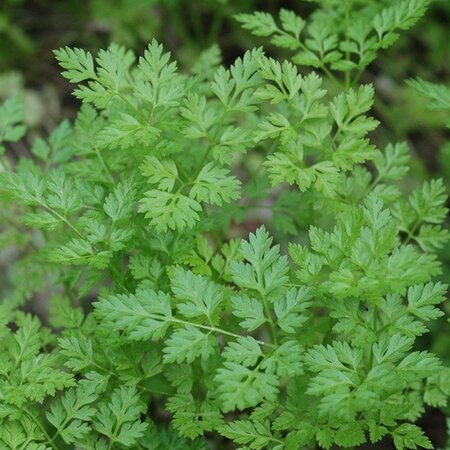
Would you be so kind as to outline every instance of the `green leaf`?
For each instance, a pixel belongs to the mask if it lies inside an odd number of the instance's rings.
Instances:
[[[446,191],[442,179],[436,179],[425,183],[414,191],[410,197],[410,204],[416,214],[416,217],[421,221],[436,224],[441,224],[447,214],[448,210],[444,205],[447,199]]]
[[[217,390],[222,407],[221,408],[223,412],[230,412],[236,408],[243,409],[254,406],[265,400],[271,401],[275,401],[278,395],[279,385],[279,381],[275,375],[259,371],[258,367],[251,369],[237,363],[229,362],[225,362],[222,367],[218,369],[215,378],[217,386]]]
[[[265,448],[272,440],[272,434],[270,428],[270,421],[254,420],[253,421],[247,420],[235,420],[235,421],[228,423],[220,428],[219,431],[222,435],[230,439],[239,444],[246,444],[249,449],[259,450]]]
[[[237,296],[233,296],[232,301],[233,315],[243,319],[239,324],[242,327],[249,331],[253,331],[268,321],[264,314],[263,304],[259,300],[242,295]]]
[[[439,309],[435,307],[445,300],[445,296],[448,286],[439,282],[437,283],[430,283],[417,285],[413,286],[408,289],[408,311],[424,321],[432,320],[442,316],[444,313]]]
[[[160,131],[159,129],[149,125],[148,123],[142,124],[140,120],[134,116],[127,113],[121,113],[119,118],[115,119],[98,134],[96,145],[101,148],[113,149],[118,148],[122,150],[126,150],[141,145],[145,145],[150,141],[154,140],[158,136]]]
[[[379,41],[382,47],[388,47],[397,39],[398,35],[394,35],[394,31],[398,29],[405,30],[410,28],[423,16],[427,9],[429,4],[429,0],[403,0],[389,7],[385,8],[373,18],[373,24],[374,28],[377,33]]]
[[[286,295],[274,303],[274,310],[277,317],[277,324],[285,333],[295,333],[297,328],[301,326],[307,319],[304,313],[311,304],[310,300],[310,290],[307,288],[302,288],[298,290],[293,288],[294,289],[289,290]]]
[[[414,240],[417,242],[421,249],[427,252],[433,252],[443,247],[445,243],[449,240],[450,236],[450,232],[446,229],[442,229],[440,226],[436,225],[423,224],[420,228],[418,235],[414,236]]]
[[[221,206],[224,202],[227,203],[240,197],[239,189],[240,183],[234,176],[230,176],[228,170],[219,167],[213,163],[208,163],[203,167],[193,183],[193,186],[190,191],[189,196],[194,199],[200,202],[204,202]]]
[[[180,268],[176,268],[173,273],[171,279],[172,290],[175,296],[178,301],[176,306],[179,312],[184,316],[188,318],[199,317],[205,317],[211,325],[217,325],[218,319],[218,309],[223,299],[223,291],[214,283],[202,276],[196,275],[189,271],[184,270]]]
[[[81,371],[95,364],[94,352],[92,340],[85,336],[78,337],[73,336],[70,338],[59,338],[58,343],[61,350],[61,354],[65,357],[65,366],[76,371]]]
[[[420,78],[413,79],[406,81],[411,86],[422,96],[428,99],[430,109],[443,110],[445,111],[450,110],[450,88],[444,85],[428,82]]]
[[[170,301],[168,295],[161,292],[157,293],[149,289],[139,290],[135,295],[128,295],[120,294],[100,299],[95,305],[96,316],[103,321],[104,325],[108,327],[112,330],[122,330],[126,332],[129,339],[134,340],[161,339],[165,334],[172,321],[172,313]]]
[[[238,14],[233,17],[241,24],[243,28],[248,30],[252,32],[255,36],[269,36],[278,30],[275,22],[272,16],[268,13],[257,11],[252,14]]]
[[[386,337],[382,339],[378,342],[373,345],[373,353],[374,359],[378,365],[384,362],[395,362],[399,360],[403,355],[411,349],[414,342],[414,337],[403,336],[398,333],[390,337]]]
[[[165,342],[164,353],[164,363],[176,363],[180,364],[184,361],[191,364],[196,358],[200,357],[205,360],[215,352],[217,346],[217,342],[211,332],[205,333],[193,326],[187,325],[184,328],[174,331],[169,338]]]
[[[287,275],[288,269],[287,260],[285,256],[280,256],[279,246],[277,245],[271,248],[272,239],[263,226],[257,230],[255,234],[250,234],[249,238],[249,242],[242,241],[240,252],[242,256],[248,263],[238,262],[233,262],[231,266],[234,282],[241,287],[259,292],[261,296],[271,298],[279,291],[283,289],[288,279]]]
[[[225,114],[232,112],[251,112],[257,109],[255,105],[258,103],[258,99],[254,96],[254,88],[258,85],[260,80],[257,71],[257,61],[262,52],[260,48],[255,50],[246,52],[242,58],[238,58],[228,71],[222,67],[215,73],[212,88],[213,93],[217,96],[223,105]]]
[[[122,386],[113,391],[109,402],[100,403],[98,411],[93,422],[93,428],[110,439],[112,443],[116,443],[120,445],[129,446],[135,445],[138,439],[142,436],[148,424],[140,421],[141,414],[146,411],[146,406],[140,399],[135,387],[126,387]]]
[[[431,376],[441,369],[442,365],[441,361],[434,355],[426,351],[417,351],[409,354],[398,364],[396,370],[400,377],[406,381],[411,382]]]
[[[146,102],[151,103],[153,110],[177,106],[184,93],[184,81],[182,77],[177,74],[177,66],[175,62],[170,62],[170,53],[164,53],[162,45],[153,39],[144,53],[144,56],[139,58],[138,70],[140,73],[140,80],[142,80],[142,84],[137,84],[138,88],[138,96]]]
[[[320,430],[316,435],[317,440],[319,444],[322,448],[329,449],[332,445],[334,441],[334,438],[335,434],[331,429],[327,428]]]
[[[108,264],[112,255],[109,251],[104,251],[97,253],[94,249],[90,242],[84,239],[73,238],[65,244],[47,251],[46,254],[47,260],[52,263],[59,264],[90,265],[99,268],[105,268]]]
[[[336,444],[345,447],[354,447],[362,444],[366,441],[364,433],[362,427],[357,423],[352,423],[347,425],[341,426],[336,433],[334,439]]]
[[[397,143],[394,145],[388,144],[383,153],[380,153],[373,159],[380,179],[391,180],[398,180],[403,178],[409,169],[408,165],[410,158],[408,144],[404,143]]]
[[[244,365],[246,367],[251,367],[255,365],[260,357],[263,356],[261,349],[257,341],[253,337],[249,336],[240,336],[236,342],[232,342],[227,345],[223,353],[223,357],[228,361],[235,363]]]
[[[68,390],[58,401],[51,404],[50,410],[46,415],[49,421],[57,430],[62,439],[68,444],[79,442],[90,432],[90,424],[88,424],[96,413],[96,409],[91,405],[96,401],[97,397],[95,394],[91,385],[81,384],[78,388]]]
[[[279,113],[273,113],[268,116],[268,120],[263,122],[258,125],[258,129],[254,135],[254,139],[256,143],[269,138],[273,139],[281,135],[285,135],[289,132],[292,136],[293,139],[296,134],[291,125],[288,119],[283,115]],[[273,102],[282,100],[278,98],[273,97]]]
[[[103,207],[106,214],[111,218],[113,222],[129,218],[134,211],[136,191],[131,180],[125,180],[125,181],[117,183],[113,191],[106,198]]]
[[[165,233],[169,229],[180,231],[187,228],[192,228],[196,222],[200,219],[199,213],[202,209],[198,202],[180,193],[169,193],[153,189],[145,192],[145,196],[140,203],[139,212],[144,213],[146,218],[150,219],[150,223],[158,233]]]
[[[222,61],[221,49],[218,44],[214,44],[202,52],[199,57],[195,62],[192,68],[192,73],[204,79],[211,80],[215,71],[220,65]]]
[[[72,374],[65,372],[59,363],[57,352],[44,352],[43,333],[38,319],[28,315],[23,315],[18,322],[19,327],[14,333],[7,329],[0,334],[4,347],[2,368],[0,372],[0,384],[2,392],[2,404],[9,405],[14,405],[20,408],[29,401],[41,404],[49,396],[55,396],[56,391],[75,385]]]
[[[432,450],[433,446],[429,439],[425,436],[423,432],[418,426],[411,424],[407,423],[403,423],[395,429],[392,433],[393,438],[395,446],[397,450],[423,448]]]
[[[288,341],[281,343],[271,355],[262,362],[261,367],[269,373],[274,373],[282,379],[285,378],[290,378],[303,373],[303,349],[296,341]]]
[[[174,161],[170,159],[159,160],[153,156],[147,156],[140,168],[144,176],[148,178],[149,182],[157,184],[159,190],[170,192],[173,190],[175,183],[178,178],[178,173],[176,165]]]
[[[388,433],[388,429],[384,426],[378,424],[374,421],[370,421],[369,424],[369,434],[371,443],[375,443],[379,441]]]
[[[46,185],[44,179],[31,171],[28,170],[23,173],[18,174],[13,172],[2,172],[0,175],[1,189],[15,199],[21,204],[28,205],[41,205],[45,202],[43,196],[46,189]]]
[[[65,69],[62,73],[62,75],[73,83],[79,83],[86,80],[92,79],[96,79],[96,73],[94,67],[94,61],[92,56],[90,53],[78,48],[72,48],[66,47],[53,51],[61,67]]]
[[[291,33],[298,39],[305,25],[305,21],[297,15],[292,11],[281,8],[280,11],[280,19],[282,27],[284,30]]]
[[[131,50],[127,50],[122,46],[114,43],[109,46],[107,50],[100,50],[96,59],[98,67],[97,70],[98,79],[103,86],[110,91],[115,93],[119,93],[123,87],[127,85],[128,83],[127,77],[129,69],[134,62],[135,58]]]
[[[365,134],[376,126],[377,122],[372,119],[364,117],[360,120],[354,121],[357,117],[370,110],[373,103],[374,90],[372,85],[361,85],[357,91],[350,89],[347,92],[339,94],[330,104],[330,111],[337,125],[339,130],[345,131],[349,131],[356,134]]]
[[[22,138],[26,131],[26,127],[22,124],[24,120],[23,104],[22,99],[18,96],[14,96],[7,99],[0,107],[0,142],[15,142]]]
[[[192,439],[207,432],[218,428],[222,423],[222,417],[215,404],[207,400],[203,401],[196,401],[191,394],[178,394],[170,398],[166,406],[169,412],[173,413],[173,424],[178,430],[181,435]],[[197,447],[192,447],[192,450],[197,450]],[[168,448],[172,449],[172,440],[171,444]],[[179,450],[186,450],[186,446]],[[160,449],[165,450],[165,448]]]

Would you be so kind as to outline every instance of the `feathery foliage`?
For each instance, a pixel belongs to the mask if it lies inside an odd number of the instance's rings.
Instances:
[[[262,48],[248,51],[228,68],[218,64],[218,47],[209,48],[190,71],[180,71],[162,45],[153,40],[139,58],[115,43],[95,56],[81,49],[64,48],[54,51],[65,78],[75,85],[74,95],[82,104],[74,124],[64,120],[48,137],[35,139],[30,155],[12,163],[5,157],[0,182],[3,215],[13,220],[2,236],[3,247],[14,246],[19,256],[7,281],[0,309],[1,367],[0,372],[0,447],[15,449],[207,449],[205,433],[244,449],[284,449],[352,447],[390,437],[398,450],[433,447],[417,423],[427,405],[444,408],[450,388],[449,371],[433,353],[416,347],[415,339],[429,331],[429,322],[443,315],[440,306],[448,287],[434,278],[441,272],[437,252],[448,239],[446,197],[443,180],[432,180],[405,192],[401,183],[409,168],[408,144],[392,143],[381,150],[369,137],[379,122],[370,115],[376,93],[372,85],[358,83],[365,68],[426,12],[428,0],[364,1],[320,0],[316,12],[306,20],[283,8],[276,19],[267,13],[240,14],[235,18],[249,31],[293,52],[292,58],[282,61],[267,57]],[[0,140],[2,151],[24,135],[20,98],[11,98],[0,109]],[[273,218],[245,239],[231,239],[230,227],[243,221],[256,200],[272,200]],[[22,312],[24,305],[36,294],[48,299],[49,316],[43,325],[36,316]],[[438,107],[446,106],[446,90],[419,80],[412,83]],[[259,168],[246,163],[249,152],[263,157]],[[171,427],[161,425],[169,412]]]

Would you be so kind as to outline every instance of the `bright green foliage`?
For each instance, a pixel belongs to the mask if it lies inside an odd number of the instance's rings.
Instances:
[[[292,11],[281,9],[279,15],[279,24],[269,13],[257,12],[250,14],[239,14],[234,17],[242,26],[257,36],[268,36],[273,45],[294,51],[293,62],[302,66],[308,66],[322,70],[330,76],[335,83],[340,84],[339,75],[344,73],[343,82],[347,88],[358,82],[362,72],[376,57],[379,50],[390,47],[399,37],[398,31],[410,29],[425,13],[429,4],[429,0],[364,1],[334,0],[311,0],[320,5],[307,22]]]
[[[450,129],[450,87],[445,85],[432,83],[419,78],[406,81],[418,94],[426,99],[426,105],[428,109],[436,110],[444,112],[447,116],[446,127]],[[439,153],[439,160],[443,167],[445,172],[447,167],[450,156],[450,142],[448,139]],[[438,234],[433,226],[430,225],[422,231],[423,241],[422,245],[427,244],[427,239],[430,234],[433,237],[439,238]]]
[[[95,56],[80,49],[63,48],[54,52],[82,105],[74,123],[65,120],[46,139],[39,137],[17,164],[6,152],[0,182],[2,213],[12,222],[1,248],[14,248],[18,256],[6,275],[0,311],[0,448],[48,450],[183,449],[229,448],[287,450],[357,446],[390,438],[398,450],[433,447],[416,423],[427,406],[445,407],[449,390],[449,372],[435,354],[415,344],[441,315],[447,286],[434,280],[441,270],[437,252],[450,237],[444,226],[447,198],[443,180],[431,180],[407,190],[401,182],[410,168],[407,143],[388,144],[381,150],[369,137],[379,123],[370,115],[376,92],[372,85],[357,83],[362,72],[381,48],[394,44],[398,30],[410,28],[426,10],[427,0],[386,2],[322,0],[308,21],[282,9],[277,22],[268,12],[237,16],[238,21],[258,36],[271,38],[273,44],[296,51],[291,63],[267,57],[262,48],[248,51],[228,68],[221,66],[218,47],[208,49],[189,70],[180,71],[159,43],[152,41],[141,58],[115,43]],[[12,98],[0,108],[0,139],[7,149],[24,134],[20,101]],[[438,107],[444,107],[446,90],[420,81],[412,83]],[[253,233],[243,233],[254,207],[273,211]],[[43,322],[21,310],[35,297],[47,307]],[[324,75],[298,68],[293,64],[321,69]]]
[[[1,145],[4,142],[13,142],[19,140],[25,133],[26,129],[21,123],[24,119],[20,97],[11,97],[5,101],[3,105],[0,107],[0,153],[4,153],[5,149],[3,145]]]
[[[408,83],[411,86],[422,96],[429,100],[429,108],[433,109],[446,111],[450,111],[450,89],[448,86],[435,84],[428,82],[419,78],[415,80],[409,80]]]

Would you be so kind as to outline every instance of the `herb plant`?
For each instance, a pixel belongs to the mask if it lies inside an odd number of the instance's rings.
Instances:
[[[0,449],[204,449],[208,448],[281,449],[352,447],[390,437],[398,450],[433,447],[417,423],[427,406],[445,407],[449,388],[450,371],[430,351],[415,349],[415,338],[428,332],[428,322],[439,317],[447,286],[432,279],[441,272],[436,253],[449,237],[443,223],[447,214],[444,181],[435,179],[406,192],[401,182],[408,170],[409,152],[407,143],[391,143],[381,149],[368,138],[379,122],[369,115],[375,93],[372,84],[359,84],[365,70],[380,50],[393,44],[400,30],[410,28],[426,11],[428,0],[404,0],[399,2],[323,0],[307,21],[284,9],[277,19],[264,12],[237,15],[238,22],[258,36],[270,36],[272,44],[293,51],[292,58],[281,61],[268,57],[261,47],[247,52],[227,69],[221,65],[218,46],[206,50],[187,72],[181,72],[161,44],[153,40],[140,58],[115,43],[95,57],[81,49],[63,48],[54,53],[82,106],[73,124],[65,120],[46,138],[36,137],[28,154],[14,161],[7,150],[24,135],[20,98],[11,98],[0,108],[0,136],[3,154],[1,175],[3,247],[16,253],[4,279],[3,300],[0,306]],[[249,217],[252,210],[267,207],[272,215],[246,238],[233,237],[232,230]]]

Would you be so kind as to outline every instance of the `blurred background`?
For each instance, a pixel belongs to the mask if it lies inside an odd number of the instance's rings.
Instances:
[[[217,42],[220,48],[226,66],[246,50],[255,46],[264,45],[268,53],[283,58],[282,51],[270,46],[266,40],[253,37],[232,18],[234,14],[262,10],[277,15],[280,8],[292,9],[300,16],[307,17],[315,7],[313,1],[303,0],[87,0],[0,0],[0,101],[19,92],[25,103],[26,121],[30,130],[29,139],[49,132],[64,118],[74,118],[79,106],[78,101],[70,95],[72,87],[61,76],[52,51],[62,46],[76,46],[95,53],[113,41],[133,49],[138,54],[142,53],[150,40],[155,38],[171,51],[181,70],[187,69],[201,52]],[[411,30],[403,34],[394,46],[383,52],[364,74],[362,81],[374,83],[377,93],[373,114],[382,123],[372,135],[374,142],[382,147],[388,142],[408,141],[413,157],[413,166],[404,184],[412,187],[424,180],[441,176],[450,189],[450,143],[447,114],[427,109],[427,102],[405,83],[407,79],[418,76],[428,81],[450,85],[450,0],[434,0],[426,16]],[[435,322],[433,333],[424,337],[423,347],[428,347],[450,364],[449,332],[448,323],[444,319]],[[431,411],[425,418],[424,428],[436,434],[445,433],[442,415]],[[444,263],[443,280],[450,281],[450,244],[440,251]],[[450,306],[448,301],[445,307],[450,312]]]

